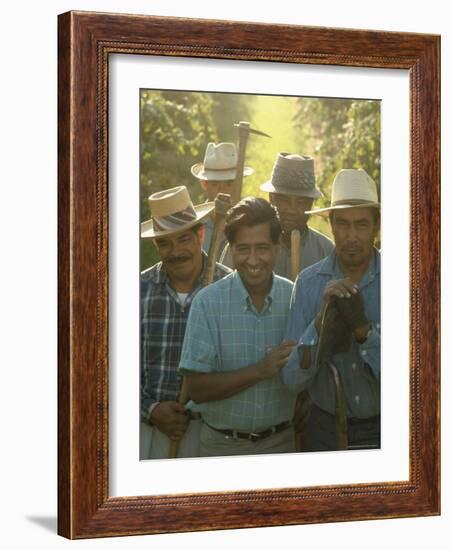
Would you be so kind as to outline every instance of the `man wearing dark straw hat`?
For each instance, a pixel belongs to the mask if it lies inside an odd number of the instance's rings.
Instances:
[[[291,256],[295,253],[291,249],[291,234],[294,229],[299,230],[300,234],[299,248],[296,252],[299,259],[298,272],[319,261],[329,254],[333,248],[332,242],[323,234],[311,228],[307,224],[309,217],[305,212],[311,209],[314,200],[322,196],[321,191],[315,186],[314,160],[310,157],[282,152],[277,155],[270,180],[261,185],[260,189],[269,193],[270,202],[277,208],[281,220],[282,232],[281,244],[275,268],[275,273],[290,279],[292,278],[291,267]]]
[[[333,183],[331,206],[306,212],[329,217],[336,248],[328,257],[303,271],[298,277],[293,292],[286,336],[299,342],[283,371],[284,382],[296,391],[308,389],[313,404],[308,424],[304,450],[312,451],[331,450],[339,448],[380,448],[380,252],[373,246],[380,228],[380,213],[376,185],[363,169],[339,171]],[[338,447],[339,425],[336,421],[342,408],[346,446]],[[325,322],[334,314],[337,333],[331,334],[332,326]]]
[[[200,420],[193,420],[189,423],[184,407],[177,402],[180,385],[178,366],[191,301],[200,289],[203,272],[207,266],[207,257],[201,248],[204,231],[203,222],[214,209],[214,203],[193,206],[186,187],[182,186],[155,193],[149,197],[151,219],[141,224],[141,237],[153,239],[162,260],[141,274],[141,312],[141,415],[140,458],[168,458],[170,440],[180,441],[178,456],[198,456]],[[217,264],[213,280],[218,280],[228,273],[229,269]]]
[[[217,143],[210,142],[207,146],[203,162],[194,164],[191,169],[191,174],[198,179],[208,201],[214,201],[218,193],[224,193],[232,195],[237,174],[237,166],[238,158],[235,143]],[[205,235],[203,245],[203,249],[208,253],[214,226],[214,221],[212,215],[204,221],[205,229]],[[243,176],[250,176],[253,172],[252,167],[244,167],[243,172]],[[224,235],[219,248],[220,254],[226,243]]]

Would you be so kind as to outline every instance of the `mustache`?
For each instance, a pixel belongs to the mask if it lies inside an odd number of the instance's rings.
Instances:
[[[187,255],[183,255],[181,256],[170,256],[166,258],[165,257],[164,263],[169,264],[174,264],[181,263],[190,259],[191,257]]]

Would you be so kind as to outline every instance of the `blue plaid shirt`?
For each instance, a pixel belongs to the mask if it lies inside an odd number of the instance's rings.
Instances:
[[[298,341],[298,346],[292,353],[282,372],[284,381],[297,392],[308,388],[312,400],[318,407],[331,414],[335,414],[335,394],[334,385],[330,371],[324,366],[315,365],[314,361],[318,336],[315,324],[315,318],[321,306],[324,288],[329,281],[345,278],[337,262],[335,251],[330,256],[301,272],[296,281],[292,296],[288,327],[286,338]],[[350,350],[333,356],[332,363],[336,366],[341,378],[347,403],[349,417],[358,418],[367,418],[379,414],[380,410],[380,253],[375,249],[371,262],[359,285],[364,304],[366,315],[371,325],[371,329],[366,341],[360,344],[354,338]],[[311,366],[307,368],[299,368],[304,346],[311,347]]]
[[[260,312],[256,310],[238,272],[235,271],[222,280],[202,290],[193,301],[189,317],[181,358],[180,370],[203,373],[232,371],[255,363],[262,359],[269,348],[281,344],[285,334],[291,292],[293,284],[289,281],[274,274],[272,287]],[[193,410],[200,413],[207,424],[219,429],[230,429],[247,432],[261,431],[292,418],[295,397],[284,385],[280,374],[260,382],[226,399],[199,404],[191,402],[188,406]]]
[[[180,387],[180,376],[178,372],[178,365],[189,311],[192,300],[202,287],[200,279],[185,301],[181,306],[177,293],[171,286],[167,275],[160,262],[142,273],[140,289],[141,349],[140,387],[141,391],[141,416],[143,421],[147,421],[151,405],[168,400],[176,400]],[[227,268],[217,263],[214,275],[214,281],[220,279],[231,271]],[[203,253],[204,270],[207,265],[207,256]]]

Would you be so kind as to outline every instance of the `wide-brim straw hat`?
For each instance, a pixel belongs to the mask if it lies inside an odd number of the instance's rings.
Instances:
[[[332,185],[332,190],[331,203],[330,207],[310,210],[305,212],[307,214],[316,214],[327,217],[331,211],[344,209],[368,207],[379,208],[380,206],[376,185],[372,178],[362,169],[342,169],[336,175]]]
[[[265,192],[306,197],[315,199],[323,196],[322,192],[316,187],[316,181],[314,169],[314,158],[307,156],[282,152],[277,155],[270,180],[261,185],[260,189]]]
[[[193,205],[186,187],[183,185],[152,194],[148,199],[152,218],[141,223],[141,238],[153,238],[165,236],[185,231],[199,223],[211,213],[214,209],[214,202],[208,202],[195,206]]]
[[[203,163],[195,163],[191,168],[192,175],[199,179],[204,180],[223,181],[236,179],[237,173],[237,165],[238,159],[235,143],[221,143],[217,144],[210,142],[207,146]],[[252,174],[254,170],[250,167],[244,167],[243,172],[243,176],[248,176]]]

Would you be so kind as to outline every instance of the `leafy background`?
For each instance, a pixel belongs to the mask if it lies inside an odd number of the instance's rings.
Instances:
[[[205,200],[197,179],[193,177],[190,171],[192,165],[203,160],[207,142],[233,141],[238,145],[238,136],[233,124],[242,120],[250,121],[252,127],[270,134],[272,138],[249,136],[245,165],[254,167],[254,173],[245,179],[242,194],[269,197],[266,193],[260,191],[259,186],[270,178],[274,161],[280,151],[314,156],[317,184],[326,196],[316,201],[318,207],[329,204],[331,185],[335,175],[341,168],[364,168],[380,187],[380,133],[381,129],[380,102],[375,100],[251,95],[198,92],[141,90],[140,180],[141,222],[150,218],[148,196],[155,192],[179,185],[186,185],[195,205]],[[158,260],[157,251],[149,239],[141,241],[141,269],[147,268]],[[330,235],[328,223],[318,216],[312,216],[310,225]]]

